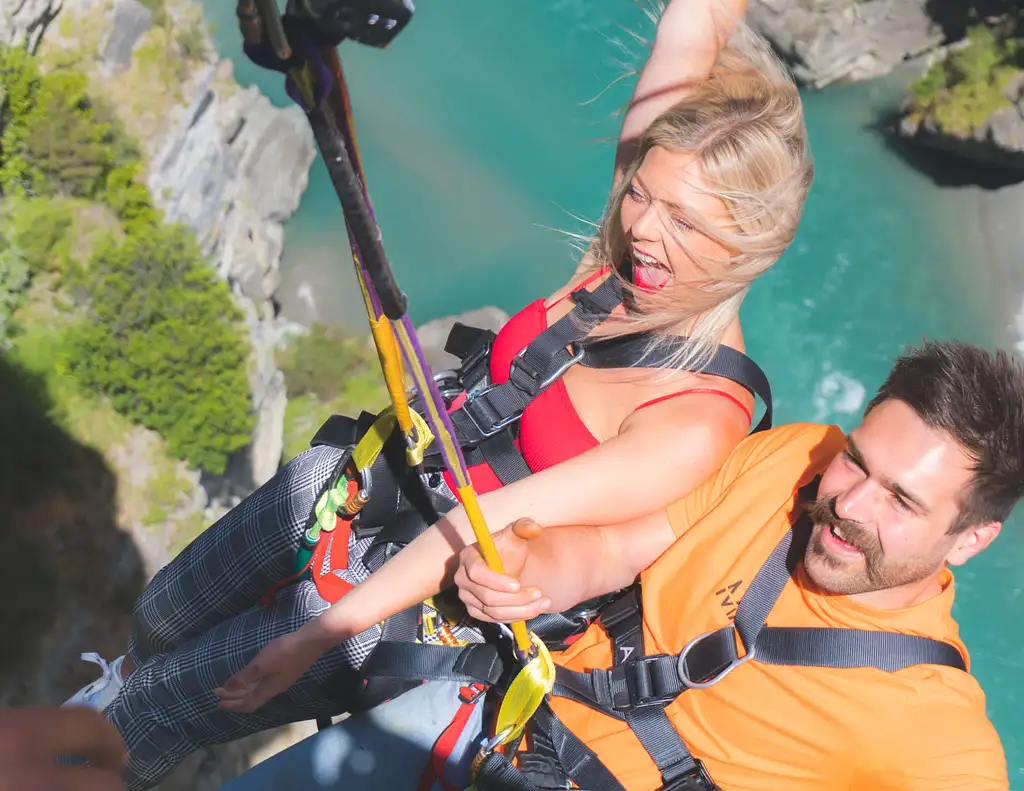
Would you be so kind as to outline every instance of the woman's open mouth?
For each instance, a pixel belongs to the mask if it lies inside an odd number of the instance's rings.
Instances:
[[[671,269],[652,256],[640,250],[634,245],[630,247],[634,265],[633,268],[634,282],[638,287],[649,290],[656,290],[664,287],[670,281],[672,274]]]

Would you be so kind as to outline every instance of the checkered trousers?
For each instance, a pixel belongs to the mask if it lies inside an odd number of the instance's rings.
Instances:
[[[208,529],[156,575],[136,604],[129,650],[136,669],[105,713],[122,735],[131,756],[126,776],[128,791],[151,788],[192,751],[200,747],[225,742],[283,724],[346,711],[351,692],[362,687],[357,670],[380,637],[379,625],[324,654],[289,691],[268,703],[256,715],[234,714],[220,710],[211,691],[243,668],[273,639],[297,629],[329,607],[310,580],[282,588],[268,609],[256,605],[272,585],[292,573],[298,543],[321,493],[334,481],[345,454],[338,449],[319,446],[302,453],[273,478]],[[352,558],[360,558],[372,539],[351,540]],[[355,583],[369,575],[361,563],[351,563],[350,580]]]

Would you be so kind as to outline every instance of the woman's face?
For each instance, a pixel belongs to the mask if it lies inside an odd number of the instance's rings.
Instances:
[[[708,223],[725,225],[729,220],[727,207],[721,199],[709,194],[696,159],[687,153],[656,147],[649,151],[627,190],[621,209],[621,222],[632,259],[635,285],[650,290],[662,289],[676,280],[685,282],[699,275],[701,270],[680,244],[677,236],[685,235],[687,244],[699,256],[725,258],[727,254],[723,247],[691,226],[685,219],[696,214]]]

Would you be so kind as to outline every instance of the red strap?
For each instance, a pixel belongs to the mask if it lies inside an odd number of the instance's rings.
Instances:
[[[339,515],[336,519],[336,526],[333,532],[322,534],[312,558],[312,576],[321,597],[332,604],[338,601],[355,586],[333,573],[336,570],[348,570],[348,547],[351,530],[351,523]],[[326,570],[324,562],[330,552],[330,562]]]
[[[729,400],[739,407],[747,417],[748,424],[752,418],[752,413],[741,401],[734,396],[726,392],[711,388],[696,388],[665,395],[643,403],[633,411],[639,410],[666,400],[691,394],[708,394],[721,396]]]
[[[450,723],[438,738],[432,749],[430,759],[425,767],[418,786],[418,791],[430,791],[435,781],[439,781],[445,791],[460,791],[444,775],[445,765],[467,725],[475,705],[479,698],[487,689],[483,684],[473,684],[460,688],[460,697],[463,702]]]

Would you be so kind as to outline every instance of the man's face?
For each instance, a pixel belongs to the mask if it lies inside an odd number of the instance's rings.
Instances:
[[[820,481],[817,500],[809,510],[814,526],[805,556],[805,567],[812,581],[823,590],[837,594],[852,595],[904,589],[935,576],[947,563],[960,564],[987,545],[998,531],[998,524],[973,526],[953,536],[948,533],[959,514],[961,498],[971,483],[971,460],[948,433],[928,426],[906,403],[890,399],[877,406],[849,436],[847,448],[832,461]]]

